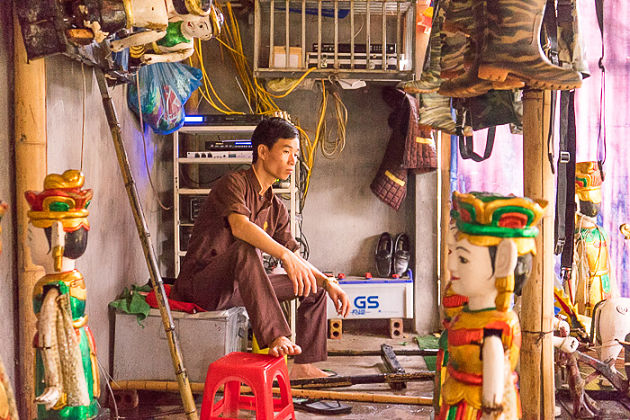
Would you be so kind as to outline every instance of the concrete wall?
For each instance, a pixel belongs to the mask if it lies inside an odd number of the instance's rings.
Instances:
[[[88,292],[87,309],[90,327],[94,333],[101,365],[108,368],[112,356],[109,351],[110,341],[110,327],[107,304],[119,294],[124,287],[133,283],[144,284],[150,279],[117,161],[109,128],[104,112],[98,86],[90,68],[85,67],[85,94],[81,65],[61,56],[47,58],[48,172],[60,173],[68,169],[79,169],[81,165],[81,146],[83,137],[83,171],[85,175],[85,187],[93,189],[94,195],[89,211],[90,230],[87,251],[77,262],[77,267],[84,275]],[[163,238],[168,229],[161,230],[163,213],[159,206],[146,174],[142,138],[138,123],[127,107],[125,86],[116,86],[111,92],[121,125],[123,140],[128,153],[133,175],[157,255],[161,255]],[[169,154],[164,154],[164,150],[170,151],[169,140],[158,136],[154,138],[147,129],[146,136],[148,165],[151,169],[155,187],[159,190],[163,188],[163,173],[171,173]],[[85,103],[85,137],[82,136],[83,110]]]
[[[310,246],[310,261],[321,269],[353,275],[363,275],[367,272],[375,273],[374,254],[379,235],[386,230],[393,235],[406,231],[413,241],[416,277],[415,292],[417,318],[414,325],[420,333],[435,329],[437,316],[436,217],[434,210],[437,194],[435,174],[410,176],[406,199],[398,213],[375,197],[369,188],[384,154],[390,132],[387,121],[391,109],[381,98],[382,83],[368,83],[367,87],[357,90],[341,91],[341,97],[348,110],[347,140],[345,149],[336,160],[326,159],[319,151],[316,158],[309,191],[303,214],[303,230]],[[204,54],[206,69],[220,97],[235,110],[248,112],[247,105],[234,79],[233,66],[230,56],[219,51],[215,41],[206,42]],[[312,90],[297,90],[284,99],[275,100],[280,107],[299,119],[300,124],[313,139],[317,122],[321,93],[317,87]],[[253,28],[244,21],[239,22],[246,55],[253,49]],[[329,96],[328,128],[333,138],[335,127],[332,100]],[[201,112],[218,113],[203,102],[200,107]],[[416,191],[421,191],[421,195],[416,201]]]
[[[101,365],[108,367],[113,357],[109,350],[111,338],[107,304],[127,285],[147,282],[148,273],[116,159],[98,88],[91,70],[63,57],[47,58],[47,88],[48,172],[62,172],[67,169],[83,167],[87,187],[95,190],[89,218],[91,226],[88,250],[77,262],[77,267],[85,275],[88,293],[89,324],[94,333]],[[321,154],[317,157],[304,213],[303,228],[311,247],[311,261],[322,269],[359,275],[374,270],[373,255],[378,237],[382,231],[409,233],[415,245],[424,242],[415,240],[418,230],[415,220],[415,185],[410,182],[407,200],[397,213],[373,196],[368,187],[382,158],[389,135],[387,119],[390,110],[380,98],[380,86],[372,85],[361,90],[341,92],[349,113],[347,147],[337,160],[327,160]],[[132,170],[155,248],[165,274],[172,271],[171,212],[160,209],[146,174],[141,133],[135,118],[127,109],[124,86],[112,89]],[[163,201],[171,205],[170,187],[172,180],[170,137],[153,136],[146,131],[147,159],[154,183]],[[230,59],[219,54],[215,44],[209,43],[206,67],[221,97],[236,109],[246,111],[247,107],[235,83]],[[299,118],[303,127],[313,137],[321,94],[316,91],[298,91],[278,104]],[[3,222],[5,250],[1,258],[0,277],[4,292],[0,297],[1,307],[12,308],[14,304],[14,252],[10,245],[13,234],[11,214]],[[3,5],[0,47],[0,91],[9,92],[11,84],[10,46],[9,8]],[[13,186],[9,129],[0,133],[0,197],[8,200]],[[5,360],[14,360],[15,340],[7,322],[0,329],[0,355]],[[0,115],[0,125],[11,127],[11,112]],[[251,47],[251,27],[242,29],[247,48]],[[10,95],[1,95],[0,104],[10,110]],[[15,368],[8,365],[9,376],[14,375]],[[433,277],[435,269],[431,268],[425,277]],[[206,104],[200,110],[210,112]],[[11,318],[15,311],[7,310]]]
[[[0,2],[0,93],[0,107],[3,111],[0,115],[0,198],[11,206],[8,213],[4,216],[1,224],[2,232],[0,239],[3,250],[0,256],[0,298],[0,317],[2,321],[0,325],[0,358],[3,362],[8,375],[15,385],[16,364],[15,359],[17,337],[14,333],[15,318],[16,273],[14,237],[14,187],[15,181],[14,174],[12,140],[13,114],[12,109],[13,95],[12,82],[13,78],[12,49],[13,29],[11,15],[11,2]]]

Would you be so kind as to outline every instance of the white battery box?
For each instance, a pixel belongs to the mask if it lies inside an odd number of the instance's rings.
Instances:
[[[378,319],[401,318],[413,318],[413,280],[409,278],[368,278],[350,276],[339,280],[339,284],[349,297],[351,305],[349,315],[344,319]],[[332,301],[328,299],[327,315],[329,319],[340,318],[335,309]]]

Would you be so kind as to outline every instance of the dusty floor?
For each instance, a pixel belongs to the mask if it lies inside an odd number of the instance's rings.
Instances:
[[[347,402],[343,403],[353,406],[350,414],[333,416],[339,419],[366,419],[370,418],[393,419],[409,419],[426,420],[431,419],[432,407],[418,405]],[[185,420],[182,409],[179,405],[179,396],[175,394],[153,393],[140,393],[140,406],[132,410],[119,410],[118,419],[162,419]],[[376,335],[349,333],[344,331],[342,340],[328,340],[329,350],[380,350],[381,344],[389,344],[395,349],[418,349],[411,334],[405,334],[401,338],[391,339],[382,334]],[[317,364],[320,368],[330,369],[341,375],[363,375],[385,373],[385,366],[379,356],[336,356]],[[387,384],[366,384],[343,388],[333,388],[334,391],[419,396],[432,398],[432,381],[409,382],[406,389],[401,391],[392,391]],[[407,373],[427,370],[422,356],[399,356],[398,360]],[[330,415],[319,415],[296,410],[297,420],[315,419],[320,420],[332,418]],[[111,406],[112,418],[116,418],[114,408]]]
[[[403,420],[408,419],[427,420],[432,418],[433,408],[427,405],[413,405],[344,401],[344,403],[352,406],[352,413],[334,416],[314,414],[296,410],[296,419],[301,420],[322,420],[331,418],[360,420],[377,418],[385,420]],[[178,394],[160,393],[146,393],[140,393],[140,406],[131,410],[118,410],[118,417],[115,416],[115,409],[111,407],[112,419],[162,419],[185,420]],[[380,350],[381,344],[388,344],[397,349],[418,349],[413,339],[414,334],[405,334],[402,338],[390,339],[384,333],[370,334],[363,331],[350,333],[344,331],[342,340],[329,340],[329,350]],[[319,368],[330,369],[341,375],[365,375],[385,372],[385,366],[379,356],[346,356],[340,357],[336,356],[318,364]],[[329,390],[345,392],[357,392],[384,395],[402,395],[431,398],[433,392],[431,380],[430,381],[409,382],[406,389],[401,391],[393,391],[385,384],[360,385],[344,388],[334,388]],[[630,419],[630,403],[630,399],[621,397],[617,398],[613,395],[611,400],[598,402],[605,412],[599,419]],[[407,373],[427,370],[423,356],[399,356],[398,360]],[[571,402],[567,400],[562,400],[558,402],[563,414],[557,419],[568,420],[576,418],[570,414]],[[618,401],[626,399],[629,403],[623,404]],[[199,405],[201,396],[196,396]]]

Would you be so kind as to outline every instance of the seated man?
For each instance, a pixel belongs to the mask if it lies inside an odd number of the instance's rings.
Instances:
[[[299,152],[298,132],[292,124],[281,118],[264,119],[257,127],[252,135],[253,163],[251,168],[227,174],[216,182],[199,212],[179,275],[172,292],[172,298],[195,303],[210,311],[221,310],[236,306],[246,306],[256,338],[262,347],[267,345],[272,356],[295,355],[295,363],[291,372],[291,378],[323,377],[327,375],[310,363],[326,360],[326,291],[340,315],[347,316],[350,300],[342,289],[299,255],[299,245],[291,235],[288,211],[279,198],[274,195],[271,187],[276,179],[286,179],[293,173]],[[280,306],[280,301],[289,300],[296,297],[301,299],[297,316],[297,343],[291,342],[288,337],[291,333]],[[287,274],[267,274],[262,261],[262,251],[280,260]]]

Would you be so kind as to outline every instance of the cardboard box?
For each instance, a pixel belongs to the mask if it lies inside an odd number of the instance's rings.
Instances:
[[[272,68],[302,68],[305,66],[300,62],[302,47],[289,47],[289,64],[287,67],[286,52],[286,47],[282,46],[274,46],[272,56]]]
[[[208,367],[210,363],[233,351],[246,351],[247,345],[248,318],[244,307],[236,307],[224,311],[206,312],[191,314],[180,312],[172,312],[176,332],[178,336],[185,366],[191,382],[204,382]],[[136,316],[116,311],[115,318],[114,359],[113,376],[114,380],[176,380],[168,343],[158,309],[151,309],[150,315],[142,322],[144,328],[138,324]]]
[[[344,319],[377,319],[400,318],[413,318],[413,280],[409,278],[394,279],[390,278],[378,278],[348,277],[339,281],[339,285],[348,295],[351,305],[349,315]],[[340,318],[335,309],[332,301],[328,299],[327,313],[328,319]]]

